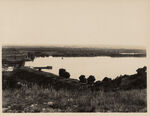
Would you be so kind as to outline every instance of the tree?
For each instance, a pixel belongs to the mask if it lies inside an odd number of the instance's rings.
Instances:
[[[60,69],[59,70],[59,76],[65,77],[64,76],[64,72],[66,72],[66,70],[62,68]]]
[[[94,84],[94,89],[96,90],[100,90],[102,86],[102,82],[100,81],[96,81]]]
[[[101,81],[104,82],[110,82],[111,80],[111,78],[106,77]]]
[[[97,86],[101,85],[102,82],[101,81],[97,81],[93,84]]]
[[[59,76],[66,78],[70,78],[70,73],[65,70],[66,69],[61,68],[60,70],[59,68]]]
[[[88,82],[88,84],[93,84],[95,80],[95,77],[92,75],[90,75],[87,80]]]
[[[136,73],[140,75],[145,73],[147,69],[147,67],[145,65],[143,68],[138,68],[136,71],[138,72]]]
[[[66,78],[70,78],[70,73],[68,72],[64,72],[64,77]]]
[[[87,78],[86,80],[85,75],[81,75],[79,78],[80,82],[82,83],[86,83],[87,82]]]

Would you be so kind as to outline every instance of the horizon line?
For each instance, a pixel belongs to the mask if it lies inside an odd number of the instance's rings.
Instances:
[[[115,49],[119,48],[122,49],[120,48],[125,49],[146,49],[146,46],[142,45],[144,46],[140,45],[117,45],[103,44],[69,44],[71,45],[67,44],[42,44],[44,45],[40,44],[35,44],[37,45],[33,44],[3,44],[2,47],[68,47],[81,48],[79,47],[84,48],[117,48]]]

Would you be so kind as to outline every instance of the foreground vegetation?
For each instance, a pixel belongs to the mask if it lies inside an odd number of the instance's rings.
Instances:
[[[94,76],[90,76],[87,80],[83,75],[79,78],[80,80],[68,78],[65,74],[69,74],[63,69],[61,69],[59,76],[51,73],[48,73],[24,67],[24,68],[15,69],[15,70],[11,72],[7,72],[3,71],[3,75],[2,79],[3,83],[3,112],[147,112],[147,96],[146,92],[147,84],[146,67],[141,68],[137,69],[137,73],[133,75],[128,75],[120,76],[112,80],[106,76],[102,81],[95,81]]]
[[[2,93],[3,101],[3,112],[10,112],[8,113],[15,112],[146,112],[147,110],[147,106],[146,89],[141,89],[133,90],[110,92],[98,91],[92,92],[91,90],[77,91],[73,91],[69,90],[61,89],[57,91],[55,89],[51,88],[42,88],[37,85],[35,85],[30,88],[24,87],[16,89],[7,89],[3,90],[3,95]]]

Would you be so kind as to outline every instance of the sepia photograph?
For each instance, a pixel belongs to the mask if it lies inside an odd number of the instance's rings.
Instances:
[[[0,19],[1,65],[1,73],[2,113],[22,113],[20,114],[29,113],[148,113],[148,96],[147,98],[148,86],[147,73],[148,67],[149,35],[149,25],[150,1],[146,0],[78,0],[0,0]]]

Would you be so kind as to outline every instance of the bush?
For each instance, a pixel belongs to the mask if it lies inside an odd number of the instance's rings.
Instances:
[[[111,78],[106,77],[101,81],[104,82],[110,82],[111,80]]]
[[[64,72],[64,77],[66,78],[70,78],[70,73],[68,72]]]
[[[92,75],[90,75],[87,80],[88,82],[88,84],[93,84],[95,80],[95,77]]]
[[[96,81],[94,84],[95,90],[100,90],[100,89],[102,86],[102,82],[100,81]]]
[[[87,81],[85,77],[85,75],[81,75],[79,78],[80,82],[82,83],[86,83]]]
[[[65,77],[64,76],[64,72],[66,72],[66,70],[62,68],[60,69],[59,70],[59,76]]]
[[[65,70],[66,69],[61,68],[60,70],[59,68],[59,76],[66,78],[70,78],[70,73]]]
[[[147,67],[145,66],[142,68],[140,68],[136,70],[138,72],[136,73],[140,75],[145,73],[147,69]]]
[[[94,84],[94,85],[99,86],[103,83],[100,81],[96,81]]]

